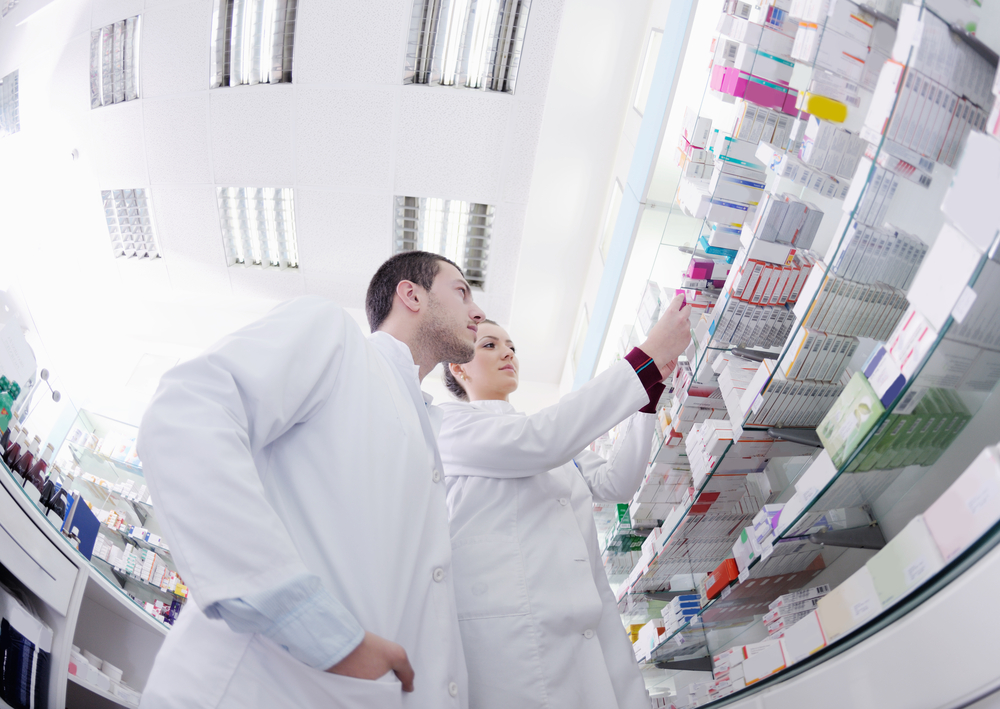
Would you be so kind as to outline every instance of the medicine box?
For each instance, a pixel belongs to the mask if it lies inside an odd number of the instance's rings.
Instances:
[[[833,641],[874,617],[881,612],[881,605],[868,567],[864,566],[838,586],[820,601],[817,608],[818,616],[828,643]]]
[[[943,558],[924,521],[923,516],[917,515],[906,527],[872,558],[866,564],[870,572],[882,606],[887,607],[902,598],[942,568],[944,564]]]
[[[926,526],[934,539],[945,562],[951,561],[1000,520],[1000,456],[996,447],[991,446],[984,449],[963,473],[927,510],[923,516]]]

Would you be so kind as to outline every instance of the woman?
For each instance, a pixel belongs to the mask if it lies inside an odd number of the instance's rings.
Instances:
[[[488,320],[479,326],[474,360],[465,365],[449,365],[445,378],[452,392],[469,403],[444,403],[439,445],[446,476],[453,551],[452,568],[460,625],[469,673],[470,709],[615,709],[648,709],[649,699],[602,564],[592,509],[593,500],[627,502],[632,498],[644,474],[651,446],[656,402],[663,390],[661,382],[689,341],[688,309],[679,296],[671,303],[645,343],[581,389],[562,398],[557,404],[529,417],[516,412],[506,399],[518,386],[518,358],[506,330]],[[630,415],[615,455],[608,462],[584,447]]]

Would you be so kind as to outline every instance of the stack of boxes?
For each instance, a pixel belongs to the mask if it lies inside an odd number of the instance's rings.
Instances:
[[[830,592],[830,586],[827,584],[782,595],[769,605],[769,612],[764,616],[763,620],[770,636],[783,637],[785,630],[789,628],[807,615],[815,611],[820,599]]]
[[[698,614],[701,608],[701,594],[683,594],[673,598],[662,610],[662,615],[666,635],[672,635],[685,626]]]

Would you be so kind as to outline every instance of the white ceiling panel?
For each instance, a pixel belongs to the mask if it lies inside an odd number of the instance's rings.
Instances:
[[[316,84],[343,83],[400,85],[402,79],[407,33],[412,0],[366,0],[362,3],[325,0],[304,0],[299,3],[295,34],[293,81],[297,84]]]
[[[560,33],[565,0],[534,0],[531,4],[514,94],[521,100],[542,101],[546,99],[556,46]],[[601,15],[613,14],[611,5],[604,5]],[[585,76],[589,68],[589,63],[586,70],[583,66],[577,68]]]
[[[122,287],[126,289],[133,304],[145,298],[156,297],[161,293],[169,291],[170,283],[166,264],[163,259],[143,260],[120,258],[114,259],[120,275]]]
[[[210,0],[201,0],[197,2],[163,7],[152,7],[143,13],[141,31],[141,73],[140,98],[207,90],[209,86],[209,66],[212,4]]]
[[[231,288],[219,221],[215,186],[208,185],[188,186],[164,186],[152,187],[154,229],[169,276],[173,290],[214,293],[231,293]]]
[[[539,129],[544,111],[544,103],[519,101],[513,107],[510,130],[510,143],[504,157],[506,165],[502,193],[504,202],[526,203],[528,199],[533,171],[539,135]]]
[[[96,173],[101,189],[113,189],[143,187],[147,185],[148,179],[142,123],[143,102],[139,101],[130,101],[88,111],[84,118],[87,128],[87,145],[80,151],[87,150],[89,159]]]
[[[89,0],[20,0],[0,23],[0,76],[6,75],[20,64],[37,56],[59,54],[68,40],[76,36],[89,33],[91,18],[91,4]]]
[[[301,269],[304,273],[323,272],[349,277],[356,273],[362,274],[366,282],[382,262],[392,254],[393,199],[389,194],[354,194],[298,187],[295,192],[296,235]]]
[[[143,102],[143,113],[146,149],[150,184],[171,183],[212,183],[212,174],[209,156],[209,96],[207,92],[196,94],[148,100]]]
[[[47,103],[53,115],[65,120],[71,118],[77,122],[86,112],[90,111],[89,62],[90,43],[89,36],[85,33],[77,36],[70,40],[55,55],[56,59],[52,73],[41,86],[48,94]],[[35,82],[30,79],[25,83],[26,88]]]
[[[91,29],[97,28],[131,17],[138,15],[143,11],[144,0],[94,0],[92,4]]]
[[[305,283],[302,273],[297,269],[280,270],[276,269],[263,269],[252,267],[231,267],[229,271],[233,294],[237,296],[267,299],[275,301],[281,301],[305,295]]]
[[[299,85],[296,90],[296,176],[298,184],[342,186],[349,189],[389,191],[392,187],[393,127],[399,91],[391,89],[338,89]]]
[[[513,96],[443,87],[403,86],[396,152],[395,190],[397,194],[446,198],[496,204],[500,193],[500,171],[507,128],[512,109]]]
[[[215,89],[211,91],[211,153],[216,184],[236,186],[290,186],[294,180],[294,86],[285,84],[264,85]]]

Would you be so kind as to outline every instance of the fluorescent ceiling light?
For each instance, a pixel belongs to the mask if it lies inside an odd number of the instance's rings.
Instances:
[[[295,236],[293,192],[290,188],[224,187],[218,187],[221,224],[228,265],[257,266],[265,268],[298,268],[297,248]]]
[[[210,88],[265,83],[291,83],[292,56],[297,0],[214,0],[210,63]]]
[[[20,131],[19,114],[19,87],[18,69],[0,79],[0,138]]]
[[[102,191],[102,200],[114,256],[120,258],[159,259],[159,251],[156,245],[152,227],[147,195],[144,189],[121,189],[117,190]]]
[[[462,268],[470,284],[483,288],[485,281],[494,210],[492,205],[436,198],[422,198],[407,196],[396,196],[396,209],[394,253],[417,250],[433,252],[446,257]]]
[[[515,85],[530,4],[530,0],[414,0],[404,75],[404,84],[437,84],[512,93]]]
[[[90,79],[91,109],[129,100],[133,100],[139,98],[140,16],[134,16],[92,31],[90,47]]]
[[[652,84],[655,67],[658,57],[663,34],[663,30],[653,29],[647,43],[636,91],[633,107],[640,115],[644,114]]]

